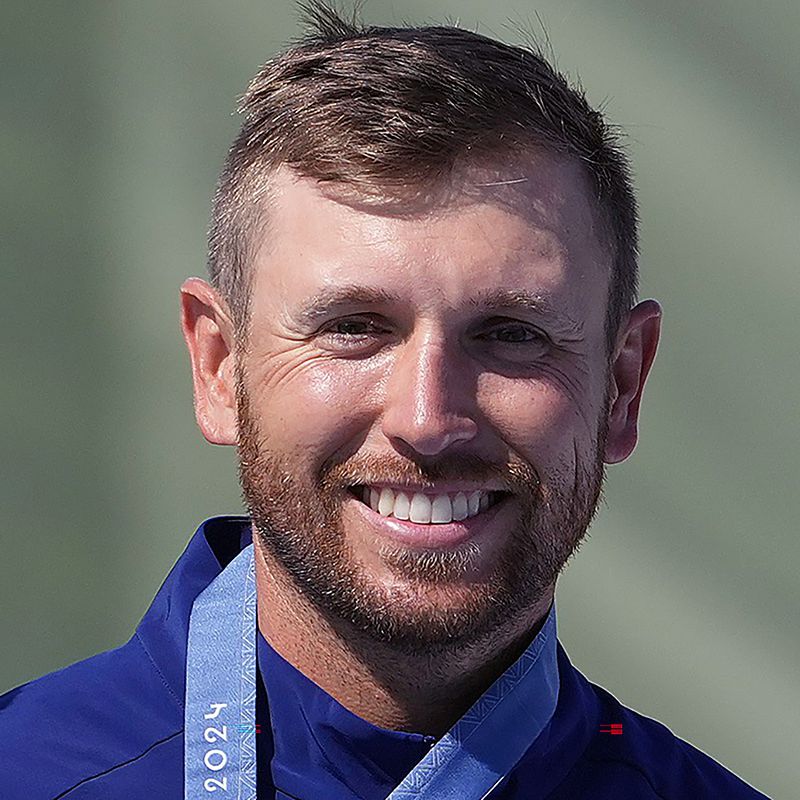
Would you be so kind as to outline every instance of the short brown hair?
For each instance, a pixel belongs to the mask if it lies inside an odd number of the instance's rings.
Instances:
[[[263,220],[270,173],[285,164],[297,174],[367,194],[376,188],[389,195],[443,180],[460,157],[489,156],[534,145],[576,159],[585,167],[613,252],[605,330],[608,354],[612,352],[621,320],[634,303],[638,292],[637,212],[628,159],[619,145],[619,131],[589,105],[581,89],[571,86],[536,47],[512,46],[457,27],[365,27],[354,19],[346,20],[322,1],[300,5],[310,25],[309,33],[258,70],[239,106],[245,121],[228,154],[216,189],[209,238],[209,276],[230,307],[240,345],[248,335],[254,233]]]

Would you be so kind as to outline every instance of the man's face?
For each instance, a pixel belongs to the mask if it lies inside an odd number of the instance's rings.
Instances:
[[[275,180],[267,243],[256,262],[248,349],[236,362],[240,479],[261,545],[323,613],[346,619],[376,638],[415,651],[468,642],[517,625],[552,596],[556,578],[590,526],[601,493],[609,400],[604,328],[610,258],[597,237],[597,222],[582,173],[572,165],[541,156],[495,169],[462,168],[454,179],[452,200],[406,216],[344,204],[322,193],[315,182],[281,171]],[[543,308],[480,305],[506,292],[505,298],[536,297]],[[422,522],[431,511],[456,516],[452,523]],[[492,491],[487,505],[474,491]],[[328,302],[347,287],[342,303]]]

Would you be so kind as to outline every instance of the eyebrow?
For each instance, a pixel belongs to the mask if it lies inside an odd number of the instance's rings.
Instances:
[[[401,304],[401,297],[383,289],[355,284],[346,285],[325,287],[306,301],[299,310],[297,317],[301,323],[311,324],[335,311],[350,307],[356,307]],[[581,325],[565,312],[555,307],[549,297],[545,294],[518,289],[496,289],[480,292],[469,299],[467,304],[477,312],[508,311],[520,311],[530,313],[560,323],[575,327]]]

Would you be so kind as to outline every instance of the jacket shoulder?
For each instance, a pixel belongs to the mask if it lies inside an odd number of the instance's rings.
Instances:
[[[5,745],[0,751],[0,768],[4,777],[3,797],[9,800],[86,800],[116,796],[182,797],[183,759],[183,703],[173,693],[137,633],[125,645],[96,655],[16,687],[0,696],[0,723]],[[144,777],[127,791],[127,784],[139,775]]]
[[[601,687],[591,684],[601,704],[601,722],[605,725],[616,723],[621,726],[619,735],[596,731],[580,763],[580,771],[603,783],[603,775],[614,778],[610,783],[621,789],[629,782],[638,787],[636,794],[626,796],[667,800],[677,800],[690,797],[696,800],[709,800],[724,797],[728,800],[764,800],[766,796],[755,789],[710,756],[677,736],[664,724],[624,706],[612,695]]]

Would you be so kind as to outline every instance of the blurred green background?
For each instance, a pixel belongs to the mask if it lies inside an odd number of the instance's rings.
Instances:
[[[798,327],[800,228],[800,3],[740,0],[539,0],[534,4],[504,0],[370,0],[364,18],[384,25],[452,21],[508,41],[523,41],[518,29],[547,27],[560,69],[581,80],[590,98],[628,131],[642,208],[642,297],[656,297],[665,309],[662,340],[643,406],[639,447],[627,462],[609,468],[605,504],[586,544],[561,580],[557,597],[561,640],[579,669],[627,704],[670,728],[773,797],[797,796],[800,728],[798,535],[800,450]],[[226,0],[39,3],[5,0],[0,13],[0,122],[3,376],[2,387],[2,610],[0,691],[126,641],[196,526],[209,515],[241,512],[233,449],[208,446],[194,425],[189,367],[178,325],[178,286],[187,275],[204,275],[205,233],[215,177],[237,126],[235,101],[258,66],[300,32],[296,9],[290,1]]]

